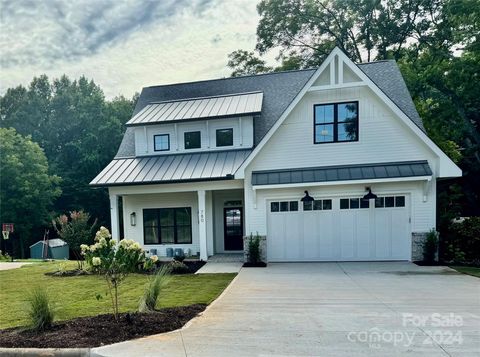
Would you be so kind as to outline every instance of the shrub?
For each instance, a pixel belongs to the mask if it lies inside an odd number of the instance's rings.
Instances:
[[[158,269],[155,274],[150,278],[148,283],[145,289],[144,294],[141,300],[140,299],[139,310],[141,312],[154,311],[160,293],[162,288],[167,284],[169,280],[170,268],[168,265],[164,265]]]
[[[2,252],[0,249],[0,261],[10,261],[11,259],[10,255],[6,252]]]
[[[178,254],[180,255],[175,255],[173,258],[175,261],[182,262],[185,260],[185,255],[183,254]]]
[[[260,262],[261,261],[260,250],[260,238],[258,234],[258,232],[254,238],[252,233],[250,235],[248,243],[248,258],[249,262],[255,264]]]
[[[37,331],[42,331],[47,329],[51,327],[54,318],[54,314],[50,304],[48,295],[45,289],[38,287],[33,290],[28,298],[29,308],[28,316],[30,321],[31,328]]]
[[[469,217],[460,222],[456,222],[451,224],[448,230],[447,236],[444,242],[446,249],[443,259],[448,262],[452,262],[463,264],[469,264],[480,265],[480,217]]]
[[[146,259],[143,265],[143,269],[146,271],[151,271],[157,268],[158,257],[157,255],[153,255]]]
[[[118,287],[127,275],[138,270],[145,262],[145,253],[139,244],[133,240],[123,239],[117,244],[112,238],[108,229],[102,226],[96,234],[95,239],[96,243],[90,246],[85,245],[81,245],[82,253],[93,272],[103,275],[107,284],[108,292],[111,297],[113,313],[118,322],[119,305],[118,302]]]
[[[432,263],[435,262],[438,249],[438,232],[435,232],[437,231],[433,229],[428,232],[423,248],[423,261],[428,263]]]
[[[52,222],[53,226],[59,237],[63,239],[69,246],[74,255],[78,265],[78,269],[83,269],[83,265],[81,251],[81,244],[91,244],[93,240],[93,232],[97,221],[96,219],[91,226],[89,223],[90,215],[82,210],[79,211],[73,211],[69,213],[69,216],[65,215],[62,215],[56,218]]]
[[[190,271],[189,267],[181,261],[174,260],[169,263],[169,266],[172,274],[188,274]]]

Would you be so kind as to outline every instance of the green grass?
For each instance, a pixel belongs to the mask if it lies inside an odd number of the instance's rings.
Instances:
[[[0,329],[17,326],[23,326],[27,324],[28,305],[27,300],[29,294],[35,286],[44,286],[47,290],[53,304],[56,320],[65,320],[82,316],[90,316],[107,313],[111,313],[110,297],[105,295],[106,291],[106,284],[103,278],[99,276],[57,277],[47,276],[43,273],[57,270],[60,262],[47,262],[29,265],[13,270],[0,271]],[[157,307],[171,307],[188,305],[197,303],[210,304],[226,287],[237,274],[202,274],[198,275],[177,275],[172,277],[168,284],[161,293]],[[120,312],[137,311],[138,303],[149,276],[132,274],[120,286]],[[76,268],[76,262],[68,262],[69,268]],[[104,297],[97,302],[96,294],[100,294]]]
[[[461,273],[470,275],[475,277],[480,278],[480,268],[478,267],[459,266],[450,266],[450,268],[454,269]]]

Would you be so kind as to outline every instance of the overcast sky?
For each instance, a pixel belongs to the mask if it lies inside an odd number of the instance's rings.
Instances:
[[[256,8],[257,0],[92,0],[1,0],[1,20],[0,43],[1,65],[0,93],[4,93],[6,88],[21,84],[28,85],[33,77],[45,73],[51,78],[65,74],[74,79],[83,74],[101,86],[108,98],[121,94],[129,97],[145,86],[215,78],[229,76],[230,71],[226,66],[228,53],[236,49],[254,50],[256,36],[255,32],[258,19]]]

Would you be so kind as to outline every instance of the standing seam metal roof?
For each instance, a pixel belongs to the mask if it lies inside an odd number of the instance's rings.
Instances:
[[[346,165],[306,168],[297,168],[277,170],[270,170],[256,171],[252,172],[252,185],[267,185],[284,184],[341,181],[408,177],[431,176],[432,172],[427,161],[410,161],[406,162],[398,162],[367,164]]]
[[[96,186],[130,185],[135,184],[196,181],[205,180],[233,179],[233,175],[240,166],[252,151],[251,149],[243,149],[241,150],[217,151],[202,152],[183,154],[149,156],[133,158],[116,158],[95,177],[90,184]]]
[[[155,124],[163,122],[182,121],[196,119],[200,119],[252,115],[260,113],[262,108],[263,96],[263,92],[256,92],[252,93],[243,93],[231,95],[227,95],[180,100],[168,101],[153,103],[147,105],[131,119],[126,124],[127,126],[151,124]]]

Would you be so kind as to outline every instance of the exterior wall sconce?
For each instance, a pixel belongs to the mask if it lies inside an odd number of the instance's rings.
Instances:
[[[377,197],[377,195],[373,194],[370,187],[366,187],[365,189],[369,191],[368,193],[363,196],[364,201],[365,200],[376,199]]]
[[[130,215],[130,222],[131,226],[135,226],[136,224],[136,213],[134,212],[133,211]]]
[[[303,202],[310,202],[314,201],[314,198],[309,195],[308,192],[309,191],[304,191],[305,195],[301,200]]]

